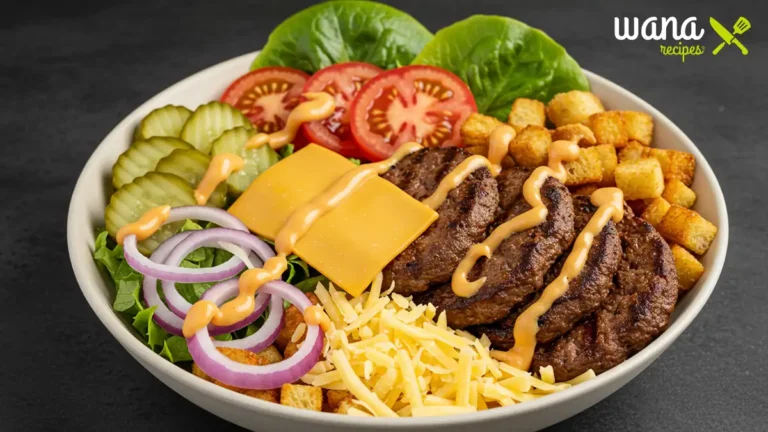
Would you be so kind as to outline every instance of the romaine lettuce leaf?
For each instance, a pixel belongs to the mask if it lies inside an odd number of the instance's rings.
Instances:
[[[567,54],[564,48],[541,31],[511,18],[496,16],[475,15],[440,30],[412,63],[436,66],[451,71],[467,83],[475,98],[479,112],[506,121],[513,101],[517,98],[522,97],[548,102],[555,94],[571,90],[589,90],[589,84],[577,62]]]
[[[403,64],[409,64],[433,35],[413,17],[395,8],[375,2],[345,0],[321,3],[305,9],[286,19],[271,33],[265,46],[252,64],[251,69],[269,66],[288,66],[311,74],[325,67],[338,63],[353,61],[367,62],[384,69],[391,69]]]

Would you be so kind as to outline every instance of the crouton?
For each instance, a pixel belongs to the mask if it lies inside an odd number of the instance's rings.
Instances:
[[[564,166],[567,172],[565,186],[575,186],[599,182],[602,180],[603,172],[599,154],[595,147],[580,149],[578,159],[574,161],[565,163]]]
[[[263,358],[270,364],[277,363],[283,360],[283,357],[274,345],[270,345],[270,346],[256,354]]]
[[[509,114],[507,123],[513,127],[518,133],[528,125],[545,126],[546,118],[545,106],[541,101],[525,98],[517,98],[513,103]]]
[[[472,153],[486,156],[488,151],[489,139],[493,131],[499,126],[504,125],[504,123],[493,117],[487,116],[477,113],[472,113],[464,122],[459,130],[466,149]]]
[[[252,397],[270,402],[277,403],[280,397],[278,389],[263,390],[243,389],[225,384],[209,376],[196,365],[198,364],[193,364],[192,369],[193,374],[201,378],[227,389]],[[233,348],[217,347],[217,350],[233,361],[245,364],[263,366],[271,363],[266,356],[262,356],[246,350]]]
[[[622,162],[617,165],[615,172],[615,178],[617,186],[621,189],[624,194],[625,199],[629,200],[655,198],[661,196],[664,189],[664,183],[663,174],[659,162],[654,159],[638,159],[640,160]]]
[[[550,121],[557,127],[570,124],[581,123],[587,125],[589,117],[593,114],[603,112],[604,108],[601,102],[593,93],[584,91],[573,90],[555,95],[549,102],[546,109],[547,115]]]
[[[594,114],[589,117],[589,127],[593,132],[598,144],[608,144],[618,148],[625,147],[629,141],[626,125],[623,117],[619,111],[608,111]]]
[[[279,333],[277,338],[274,343],[279,349],[284,351],[289,343],[296,329],[300,323],[304,323],[304,318],[302,313],[294,306],[292,305],[285,310],[284,318],[285,324]],[[315,306],[319,301],[314,293],[307,293],[306,295]]]
[[[323,396],[321,388],[306,385],[284,384],[281,389],[280,400],[280,404],[297,408],[318,411],[322,411]]]
[[[530,125],[521,130],[520,132],[510,144],[510,151],[516,163],[527,168],[534,168],[546,164],[548,159],[548,149],[552,141],[549,131],[545,127]]]
[[[352,399],[352,395],[350,392],[343,390],[326,390],[325,393],[327,401],[329,407],[332,411],[336,411],[343,402]]]
[[[647,148],[640,143],[636,141],[630,141],[626,146],[618,151],[618,158],[619,162],[637,160],[643,158]]]
[[[657,229],[666,240],[679,244],[697,255],[702,255],[706,253],[717,232],[717,227],[696,212],[677,205],[672,205],[657,227]]]
[[[628,160],[635,160],[643,158],[652,158],[656,159],[660,162],[665,181],[669,181],[675,179],[679,180],[687,186],[691,185],[694,177],[696,164],[695,157],[691,154],[686,152],[673,150],[652,148],[645,147],[636,142],[633,142],[619,152],[619,163]]]
[[[552,141],[563,140],[574,141],[581,147],[588,147],[596,144],[596,139],[593,132],[586,126],[582,124],[572,124],[558,127],[552,132]]]
[[[697,196],[695,192],[678,179],[672,179],[666,183],[666,185],[662,197],[672,204],[675,204],[686,208],[690,208],[694,205]]]
[[[650,224],[655,227],[660,223],[664,216],[671,207],[671,204],[662,197],[658,197],[650,201],[640,216]]]
[[[609,187],[615,185],[615,170],[618,162],[617,159],[617,155],[615,147],[610,145],[599,145],[594,147],[595,150],[601,162],[602,174],[602,178],[598,185],[602,187]]]
[[[654,123],[652,117],[646,113],[631,111],[621,111],[621,114],[624,120],[629,140],[633,140],[638,142],[645,146],[649,146],[652,140]]]
[[[698,259],[682,247],[676,244],[671,244],[670,246],[677,271],[680,287],[681,290],[686,291],[692,288],[704,272],[704,267],[698,260]]]
[[[350,398],[351,399],[346,399],[341,402],[335,412],[339,414],[347,414],[350,408],[354,408],[354,404],[352,403],[352,399]]]
[[[569,188],[570,193],[575,196],[591,196],[592,193],[599,188],[597,184],[591,183],[593,184],[586,184],[581,186],[573,187]]]

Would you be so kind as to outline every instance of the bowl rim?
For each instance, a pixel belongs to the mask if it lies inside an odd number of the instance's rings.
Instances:
[[[720,220],[717,237],[710,253],[714,253],[712,264],[700,281],[693,299],[668,328],[648,346],[619,365],[593,379],[546,397],[523,403],[474,413],[422,418],[376,418],[354,417],[298,409],[267,402],[233,392],[201,379],[166,360],[144,345],[125,325],[115,312],[98,303],[101,296],[97,287],[105,281],[84,268],[96,264],[91,260],[89,264],[77,260],[78,252],[87,245],[75,237],[82,232],[78,228],[82,215],[76,206],[87,198],[89,186],[85,180],[85,173],[102,167],[97,166],[98,156],[108,151],[108,142],[114,140],[124,129],[133,125],[144,112],[154,107],[177,88],[205,73],[212,74],[219,70],[241,63],[247,67],[259,51],[255,51],[213,65],[187,77],[160,92],[134,110],[115,126],[92,153],[79,176],[71,197],[67,223],[67,242],[70,261],[79,286],[94,313],[117,341],[147,369],[147,364],[162,374],[208,396],[242,409],[284,418],[332,426],[391,428],[458,425],[492,421],[524,414],[567,403],[591,393],[632,372],[655,360],[689,325],[702,309],[713,291],[723,268],[728,244],[729,229],[727,208],[722,190],[712,169],[697,147],[677,125],[651,105],[628,90],[597,74],[584,70],[591,85],[598,84],[631,100],[652,116],[656,121],[668,124],[672,134],[681,141],[696,158],[698,175],[705,176],[712,192],[715,210]]]

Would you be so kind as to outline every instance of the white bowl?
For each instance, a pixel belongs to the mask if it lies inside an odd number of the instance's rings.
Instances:
[[[103,225],[104,208],[108,201],[109,180],[112,164],[131,142],[134,128],[143,116],[153,109],[169,104],[183,105],[191,108],[218,98],[231,81],[247,72],[251,61],[258,53],[254,52],[218,64],[183,80],[160,93],[142,105],[117,125],[101,143],[88,161],[79,178],[70,203],[67,232],[70,258],[77,280],[88,303],[101,321],[123,347],[147,370],[172,389],[195,404],[228,421],[252,430],[299,430],[310,427],[315,431],[362,430],[416,430],[428,427],[441,428],[441,432],[462,431],[467,425],[482,426],[483,430],[534,430],[546,427],[579,413],[613,393],[640,373],[675,341],[701,310],[715,287],[724,262],[728,240],[728,218],[723,194],[714,173],[698,149],[684,133],[660,112],[630,92],[595,74],[585,71],[595,94],[610,108],[648,112],[655,120],[655,146],[694,153],[698,164],[693,188],[698,196],[696,210],[720,228],[709,252],[702,258],[706,271],[694,289],[679,303],[668,329],[649,346],[620,365],[592,380],[556,394],[525,403],[476,413],[444,417],[391,419],[361,418],[300,410],[265,402],[230,391],[205,381],[170,363],[146,347],[137,337],[130,324],[116,314],[111,308],[115,289],[96,266],[91,256],[94,242],[94,229]]]

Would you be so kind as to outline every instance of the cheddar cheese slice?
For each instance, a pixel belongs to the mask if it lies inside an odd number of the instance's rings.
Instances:
[[[381,177],[372,177],[336,207],[318,220],[296,244],[294,252],[340,287],[354,296],[361,294],[380,270],[427,229],[438,214]],[[318,145],[310,145],[276,164],[259,176],[230,208],[229,212],[240,219],[253,231],[272,240],[296,209],[310,201],[355,167],[349,160]]]

